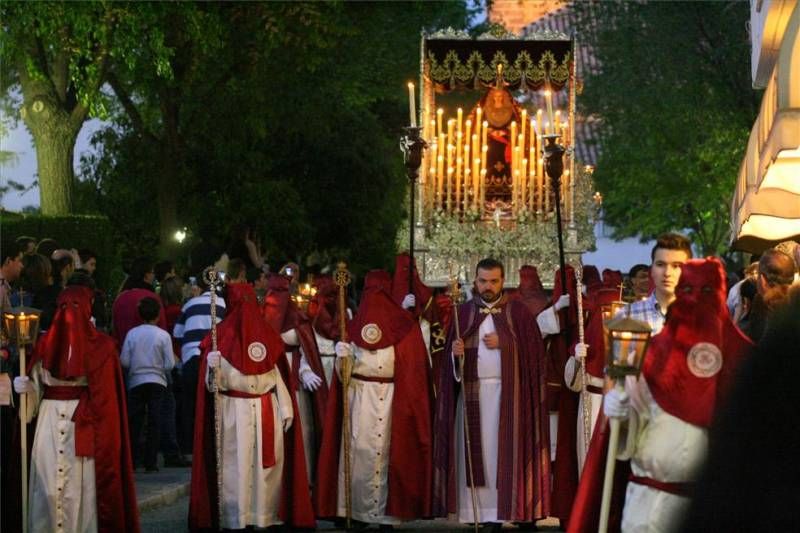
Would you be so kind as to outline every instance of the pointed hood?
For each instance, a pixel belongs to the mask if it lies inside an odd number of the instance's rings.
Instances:
[[[412,327],[416,325],[416,320],[396,303],[390,295],[391,277],[387,272],[380,270],[374,270],[367,274],[359,308],[355,316],[348,326],[348,335],[351,341],[362,348],[372,350],[380,349],[395,345],[405,338]]]

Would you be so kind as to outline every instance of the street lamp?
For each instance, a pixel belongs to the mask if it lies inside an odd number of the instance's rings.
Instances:
[[[39,323],[41,311],[37,309],[22,306],[13,308],[3,313],[3,324],[11,342],[17,345],[19,352],[20,370],[19,377],[26,377],[27,366],[26,357],[26,348],[28,344],[35,344],[38,335]],[[27,394],[20,394],[20,425],[21,465],[22,513],[22,521],[23,533],[27,532],[28,483],[27,466],[27,425],[26,421],[27,405]]]

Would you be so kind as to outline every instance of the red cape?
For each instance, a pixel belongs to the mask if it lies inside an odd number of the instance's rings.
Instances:
[[[300,352],[301,348],[311,369],[318,377],[322,378],[322,383],[317,390],[311,393],[313,404],[313,414],[316,427],[322,428],[328,394],[328,387],[315,336],[309,318],[290,297],[289,290],[289,281],[287,277],[274,275],[270,278],[263,311],[266,320],[275,330],[283,333],[292,329],[296,331],[300,345],[292,347],[292,373],[294,377],[295,387],[288,390],[295,392],[300,385],[299,380],[299,372],[301,356]],[[321,443],[317,441],[315,450],[309,450],[310,453],[317,454]],[[316,432],[318,438],[321,432]]]
[[[95,486],[97,497],[98,531],[138,532],[140,528],[132,465],[125,390],[117,348],[113,338],[95,330],[89,322],[91,291],[82,287],[67,287],[59,296],[59,306],[50,328],[40,340],[29,364],[29,370],[40,360],[45,368],[52,369],[54,375],[75,377],[74,371],[88,378],[88,395],[81,399],[74,415],[76,455],[93,457],[95,464]],[[73,349],[73,359],[80,361],[82,369],[73,368],[62,361],[64,353],[72,343],[85,349],[80,358]],[[74,327],[70,335],[62,326]]]
[[[261,318],[252,288],[244,283],[229,286],[228,312],[225,319],[218,325],[219,347],[228,361],[240,371],[246,374],[257,374],[277,366],[286,385],[291,391],[294,385],[280,336]],[[218,526],[218,515],[215,447],[214,432],[214,396],[207,391],[205,383],[207,364],[207,355],[211,347],[211,338],[209,334],[200,345],[201,350],[196,402],[194,445],[195,455],[193,459],[190,497],[189,526],[192,531],[212,529]],[[316,523],[310,497],[302,437],[302,427],[295,398],[292,393],[292,405],[295,415],[291,428],[284,433],[284,459],[279,516],[284,523],[291,527],[314,528]],[[247,356],[249,342],[254,339],[261,341],[266,346],[267,358],[257,363]],[[281,431],[279,423],[274,430]],[[235,302],[241,296],[241,303]]]
[[[410,328],[405,338],[395,345],[395,356],[394,393],[392,407],[391,436],[388,481],[389,485],[385,515],[407,520],[430,517],[431,503],[432,417],[429,386],[430,381],[428,359],[420,328]],[[342,421],[342,391],[338,376],[334,374],[330,392],[322,445],[318,466],[315,500],[318,516],[331,518],[337,516],[338,479]]]

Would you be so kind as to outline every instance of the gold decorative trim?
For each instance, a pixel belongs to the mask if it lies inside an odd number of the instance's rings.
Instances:
[[[495,53],[488,64],[480,52],[474,50],[464,62],[455,50],[449,50],[441,60],[430,50],[427,55],[428,70],[430,79],[437,83],[448,84],[452,87],[457,84],[468,85],[471,81],[478,80],[487,84],[495,81],[498,65],[502,65],[502,74],[504,81],[513,84],[521,83],[527,86],[538,87],[548,79],[558,85],[564,85],[569,80],[571,55],[567,52],[560,64],[552,51],[544,51],[537,63],[526,50],[521,52],[511,61],[501,50]]]

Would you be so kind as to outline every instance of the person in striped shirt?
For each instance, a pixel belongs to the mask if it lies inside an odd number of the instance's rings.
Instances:
[[[211,309],[211,294],[204,274],[198,277],[198,287],[202,292],[198,295],[189,299],[184,305],[174,327],[173,336],[181,347],[181,379],[183,396],[181,416],[182,435],[181,449],[191,452],[194,432],[195,408],[199,365],[200,343],[210,331],[212,326]],[[216,299],[216,320],[218,324],[224,317],[226,309],[224,299],[218,295]]]

